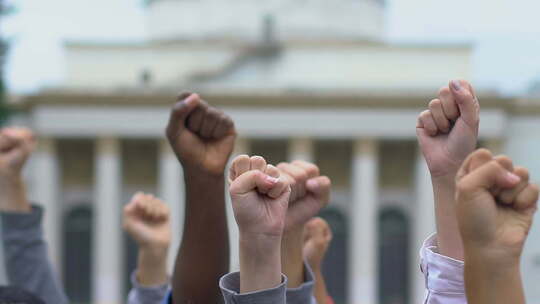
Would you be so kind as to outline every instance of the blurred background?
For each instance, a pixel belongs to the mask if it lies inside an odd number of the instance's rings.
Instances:
[[[434,231],[433,200],[429,175],[417,147],[415,136],[416,116],[451,78],[465,78],[474,84],[482,105],[481,146],[510,155],[516,163],[530,168],[533,179],[540,175],[540,93],[539,3],[531,0],[516,2],[507,1],[371,0],[98,0],[2,1],[4,14],[0,16],[0,34],[7,49],[2,64],[3,93],[0,114],[3,123],[29,126],[37,132],[41,142],[26,171],[33,201],[46,205],[45,227],[51,256],[73,303],[122,303],[129,288],[129,275],[136,265],[135,246],[121,231],[121,206],[138,190],[157,193],[173,207],[176,245],[182,236],[183,204],[182,171],[162,134],[176,93],[186,90],[198,92],[209,102],[233,116],[240,134],[235,153],[261,154],[272,162],[300,159],[315,161],[334,183],[332,204],[321,213],[333,227],[334,239],[324,267],[327,283],[336,303],[389,304],[422,304],[426,283],[419,270],[418,251],[423,241]],[[540,300],[540,291],[534,284],[540,282],[540,225],[531,232],[522,263],[528,302]],[[230,267],[238,269],[237,240],[234,218],[229,217],[233,255]],[[170,264],[177,249],[172,246]]]

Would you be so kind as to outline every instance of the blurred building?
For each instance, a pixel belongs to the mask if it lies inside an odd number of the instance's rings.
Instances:
[[[134,247],[121,232],[121,206],[137,190],[156,192],[174,208],[175,231],[182,231],[183,186],[181,169],[163,136],[169,110],[178,92],[185,90],[197,91],[210,103],[223,109],[234,118],[240,135],[235,152],[263,155],[273,162],[296,159],[314,160],[334,182],[333,204],[321,214],[333,225],[335,239],[324,268],[336,303],[392,304],[421,303],[425,288],[418,264],[418,250],[423,240],[434,231],[433,201],[429,175],[416,145],[415,128],[417,115],[451,78],[471,78],[471,45],[439,45],[395,44],[384,41],[384,0],[290,1],[154,0],[147,3],[149,41],[133,43],[66,42],[67,80],[61,87],[44,90],[21,100],[29,124],[41,135],[39,149],[32,161],[31,186],[33,197],[47,207],[46,228],[54,260],[75,303],[121,303],[129,286],[126,279],[134,264]],[[540,145],[531,129],[540,127],[537,116],[540,108],[530,101],[513,102],[488,92],[477,92],[482,98],[482,144],[498,151],[505,149],[520,161],[540,173],[540,161],[530,159],[529,145]],[[537,230],[524,262],[528,282],[540,282],[540,234]],[[232,267],[238,268],[237,237],[234,220],[229,217],[233,252]],[[540,298],[539,290],[531,290],[531,297]],[[176,232],[176,245],[181,236]]]

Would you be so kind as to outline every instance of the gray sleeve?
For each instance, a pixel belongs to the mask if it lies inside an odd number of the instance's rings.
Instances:
[[[67,298],[56,275],[53,270],[48,258],[47,247],[45,240],[43,238],[42,224],[43,210],[39,207],[33,206],[31,213],[20,213],[4,212],[0,213],[2,228],[2,239],[4,243],[5,261],[8,278],[10,285],[19,287],[27,290],[33,293],[47,303],[61,304],[68,303]]]
[[[136,278],[136,269],[131,275],[131,282],[133,287],[130,291],[128,295],[128,299],[127,304],[158,304],[162,303],[165,298],[168,294],[170,290],[170,285],[168,284],[146,287],[139,284]]]
[[[314,275],[310,267],[307,262],[304,262],[305,274],[304,283],[297,288],[291,288],[287,289],[286,294],[287,304],[307,304],[316,303],[313,296],[314,286]]]
[[[255,292],[240,294],[240,275],[240,272],[230,273],[224,276],[220,280],[220,287],[224,298],[225,304],[286,304],[286,285],[287,281],[286,277],[282,274],[282,283],[276,287],[269,289]]]

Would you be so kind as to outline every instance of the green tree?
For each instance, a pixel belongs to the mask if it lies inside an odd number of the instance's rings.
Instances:
[[[8,108],[6,104],[6,89],[4,79],[4,72],[5,60],[7,53],[7,44],[4,38],[0,36],[0,126],[3,125],[7,118],[8,114]],[[0,0],[0,21],[4,17],[8,10],[4,0]]]

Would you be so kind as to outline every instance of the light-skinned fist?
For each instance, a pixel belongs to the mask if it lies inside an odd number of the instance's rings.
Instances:
[[[7,177],[19,177],[23,168],[31,153],[34,151],[36,142],[33,134],[31,130],[24,128],[5,128],[0,130],[0,175]]]
[[[514,167],[511,160],[507,157],[503,156],[494,157],[488,150],[480,149],[470,155],[466,160],[457,175],[456,212],[466,254],[471,251],[485,252],[487,257],[492,257],[498,261],[518,261],[522,251],[524,243],[531,227],[538,200],[539,187],[529,182],[529,173],[525,168]]]
[[[125,205],[123,213],[123,224],[124,228],[129,234],[138,244],[141,248],[146,249],[146,248],[166,251],[170,245],[171,239],[170,212],[169,208],[165,203],[151,195],[140,193],[136,193],[133,197],[130,203]]]
[[[310,220],[305,224],[304,231],[304,241],[303,254],[304,258],[312,268],[321,269],[325,255],[330,245],[333,235],[330,227],[326,221],[318,216]]]
[[[449,176],[453,179],[463,161],[476,148],[479,124],[480,105],[471,85],[463,80],[452,80],[449,85],[439,90],[438,98],[432,100],[429,104],[429,108],[419,115],[417,125],[417,136],[421,149],[429,167],[432,177]]]
[[[286,231],[297,229],[303,229],[304,224],[318,213],[323,208],[328,205],[330,200],[331,188],[331,180],[326,176],[321,176],[319,169],[316,165],[305,161],[294,161],[291,163],[281,163],[277,166],[285,179],[287,179],[291,186],[291,193],[286,224]]]
[[[167,137],[174,151],[187,173],[193,172],[207,174],[211,176],[222,176],[233,149],[236,136],[235,128],[232,119],[221,111],[209,105],[196,94],[185,93],[178,96],[178,102],[173,106],[166,132]]]
[[[265,159],[259,156],[250,157],[246,155],[241,155],[234,159],[230,169],[229,179],[230,185],[229,189],[232,200],[235,218],[239,227],[240,233],[245,236],[257,236],[280,237],[283,233],[287,211],[288,204],[291,191],[289,183],[280,175],[280,171],[275,167],[266,163]]]

